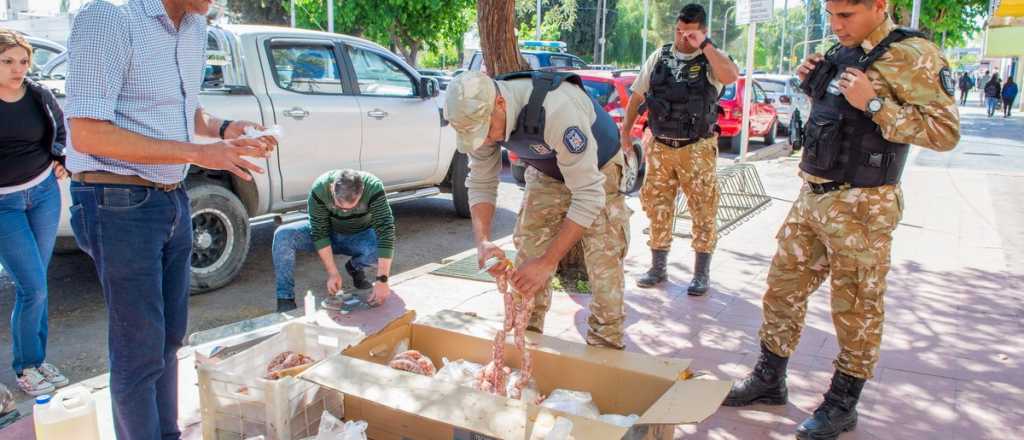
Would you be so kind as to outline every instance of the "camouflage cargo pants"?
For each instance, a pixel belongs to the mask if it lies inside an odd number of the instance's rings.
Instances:
[[[588,344],[622,348],[625,317],[623,299],[624,284],[623,261],[628,248],[628,224],[631,211],[626,207],[624,196],[617,191],[622,169],[619,163],[613,162],[604,166],[602,171],[605,175],[606,206],[582,238],[584,254],[592,297],[588,322],[590,328],[586,337]],[[526,259],[541,256],[547,249],[557,234],[568,211],[571,201],[571,194],[564,183],[545,175],[530,166],[526,173],[526,191],[514,233],[514,243],[517,250],[516,264],[520,266]],[[549,286],[535,296],[535,308],[529,324],[531,328],[543,329],[545,316],[551,304],[551,290]]]
[[[641,204],[651,224],[648,246],[656,250],[669,250],[671,246],[677,195],[680,188],[685,195],[693,220],[691,245],[695,252],[710,253],[714,251],[717,239],[717,229],[716,220],[719,196],[716,173],[717,145],[717,135],[682,148],[673,148],[656,141],[653,137],[649,137],[645,148],[647,165],[645,178],[640,194]]]
[[[817,195],[805,185],[777,234],[778,246],[767,280],[768,287],[763,299],[763,322],[759,337],[772,352],[785,357],[790,357],[798,343],[804,323],[809,295],[821,285],[827,276],[831,276],[831,313],[841,352],[833,363],[836,369],[859,378],[870,379],[879,357],[884,315],[883,300],[890,263],[892,234],[902,216],[902,192],[898,186],[850,189]]]

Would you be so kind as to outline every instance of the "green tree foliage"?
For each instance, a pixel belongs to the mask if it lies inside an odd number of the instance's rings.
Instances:
[[[288,8],[288,0],[227,0],[227,9],[235,22],[250,24],[273,25],[289,25],[290,19]]]
[[[922,0],[921,5],[920,29],[928,34],[936,44],[942,45],[943,32],[945,35],[945,47],[963,47],[980,29],[981,18],[987,16],[989,0]],[[891,0],[894,20],[903,25],[909,25],[911,18],[913,0]]]

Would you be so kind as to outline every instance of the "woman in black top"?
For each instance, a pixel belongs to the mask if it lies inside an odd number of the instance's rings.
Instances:
[[[67,177],[67,173],[61,164],[66,134],[61,109],[50,91],[25,77],[31,64],[32,47],[21,37],[10,31],[0,30],[0,263],[13,279],[15,286],[15,302],[10,323],[13,347],[13,366],[19,387],[29,395],[47,394],[69,382],[53,365],[45,362],[47,334],[47,269],[55,241],[62,200],[56,179]],[[0,412],[8,412],[9,408],[0,400]]]

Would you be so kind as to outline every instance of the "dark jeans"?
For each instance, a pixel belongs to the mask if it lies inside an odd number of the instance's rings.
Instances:
[[[36,368],[45,360],[48,334],[47,269],[51,258],[60,217],[61,197],[55,176],[51,175],[41,183],[29,189],[0,196],[0,263],[12,278],[15,286],[15,298],[11,319],[11,334],[13,350],[12,367],[18,375],[26,368]]]
[[[1014,99],[1004,99],[1003,102],[1003,106],[1004,116],[1008,117],[1011,116],[1011,115],[1013,104]]]
[[[296,251],[317,252],[312,239],[310,225],[308,219],[280,226],[274,233],[272,248],[272,255],[276,279],[277,299],[289,299],[294,298],[294,270]],[[377,238],[375,230],[371,228],[362,232],[350,235],[334,233],[330,235],[333,255],[343,255],[352,257],[349,264],[358,270],[376,266],[378,257],[377,250]]]
[[[169,192],[139,186],[84,184],[72,182],[71,223],[79,246],[92,257],[101,283],[109,314],[109,336],[110,385],[116,436],[120,440],[178,439],[181,435],[177,425],[178,403],[178,366],[176,354],[185,336],[187,321],[192,233],[189,199],[183,188]]]
[[[960,101],[960,105],[966,105],[969,90],[962,90],[961,88]]]

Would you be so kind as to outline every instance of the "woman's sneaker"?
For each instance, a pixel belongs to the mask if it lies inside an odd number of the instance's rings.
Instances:
[[[38,371],[44,376],[45,380],[57,388],[63,387],[68,385],[69,381],[56,367],[48,363],[43,363],[38,367]]]
[[[17,382],[22,391],[31,396],[38,396],[44,394],[51,394],[55,391],[55,386],[47,381],[43,374],[34,368],[23,369],[22,375],[18,377]]]

